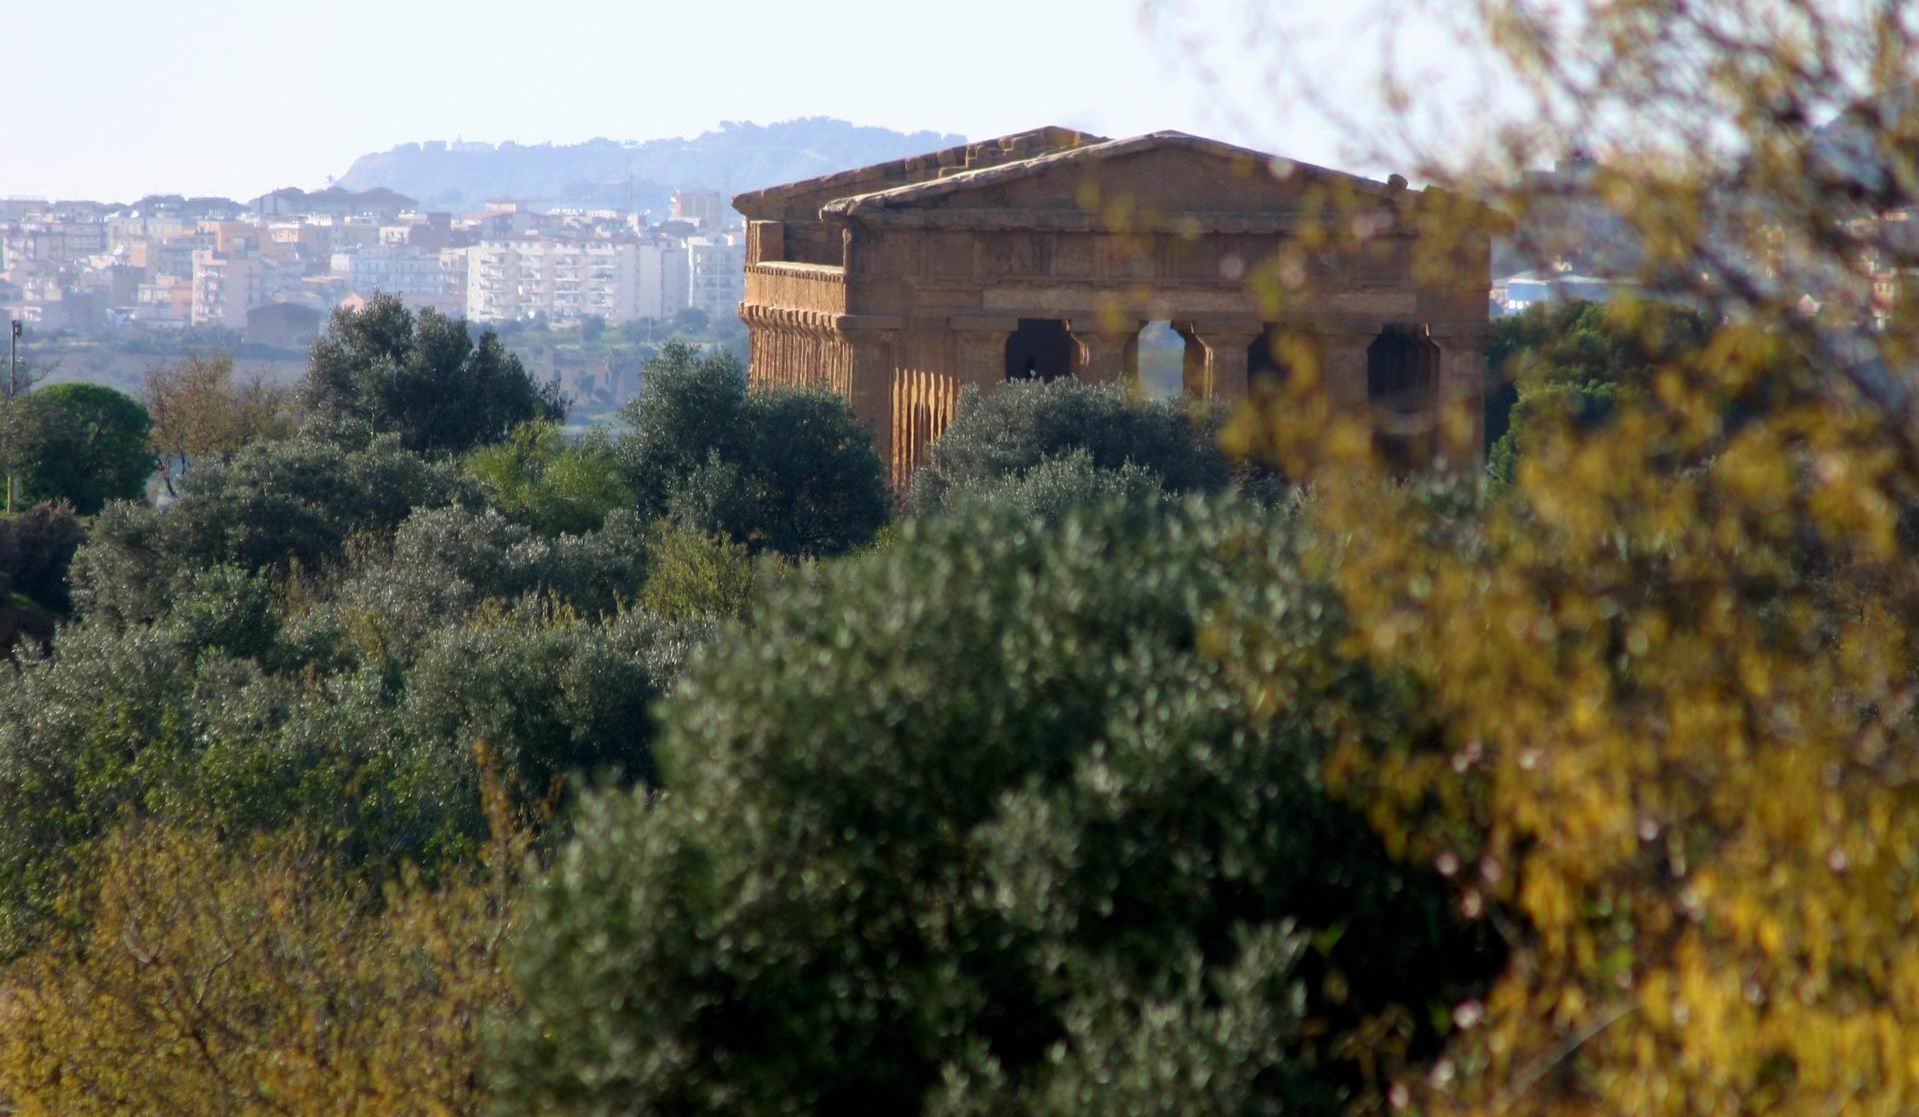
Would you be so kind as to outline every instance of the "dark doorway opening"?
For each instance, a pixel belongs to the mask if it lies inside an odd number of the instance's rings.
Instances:
[[[1021,319],[1017,330],[1007,339],[1005,369],[1007,380],[1032,380],[1049,381],[1071,375],[1077,348],[1064,321],[1053,319]]]
[[[1375,444],[1390,470],[1401,474],[1429,465],[1433,458],[1437,416],[1437,386],[1441,351],[1422,328],[1390,325],[1367,349],[1368,397],[1373,417]]]
[[[1271,389],[1283,388],[1290,377],[1290,369],[1279,349],[1281,340],[1278,331],[1269,327],[1266,332],[1249,344],[1247,351],[1248,388],[1256,389],[1263,385]]]

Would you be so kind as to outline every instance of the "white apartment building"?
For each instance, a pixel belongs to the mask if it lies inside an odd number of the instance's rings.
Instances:
[[[442,292],[442,265],[440,253],[404,244],[375,244],[332,253],[330,271],[345,280],[349,289],[366,294],[381,292],[396,294],[437,294]]]
[[[640,268],[641,286],[638,301],[639,317],[669,320],[689,305],[690,281],[689,254],[685,246],[677,241],[655,240],[640,244]]]
[[[612,324],[661,315],[667,303],[682,304],[675,291],[684,290],[683,272],[674,265],[683,262],[684,250],[627,239],[572,240],[529,237],[483,240],[466,251],[467,316],[477,321],[514,321],[542,315],[556,319],[597,316]]]
[[[689,272],[689,305],[704,312],[711,320],[735,316],[744,297],[745,246],[742,238],[735,235],[689,238],[687,245]]]
[[[516,242],[501,240],[482,240],[468,249],[467,316],[473,321],[492,322],[514,321],[523,317],[520,277],[520,253]]]

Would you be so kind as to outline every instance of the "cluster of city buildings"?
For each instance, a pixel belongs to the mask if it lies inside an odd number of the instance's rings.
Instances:
[[[321,191],[281,190],[244,203],[222,198],[151,196],[129,205],[76,201],[0,200],[0,305],[6,316],[46,330],[179,329],[195,326],[226,328],[267,343],[299,344],[334,307],[359,305],[377,293],[393,294],[412,306],[491,323],[542,320],[557,324],[597,317],[610,326],[640,320],[671,320],[690,306],[714,317],[734,315],[743,295],[744,237],[737,218],[720,194],[681,190],[664,217],[615,209],[534,208],[502,201],[468,214],[425,211],[410,198],[385,190],[354,192],[332,188]]]

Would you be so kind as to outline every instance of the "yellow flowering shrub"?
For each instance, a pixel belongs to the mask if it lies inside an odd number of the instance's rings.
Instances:
[[[1910,294],[1888,311],[1882,276],[1919,274],[1919,239],[1902,234],[1919,193],[1919,15],[1909,5],[1751,0],[1477,1],[1442,13],[1498,75],[1507,105],[1478,145],[1423,164],[1434,177],[1478,159],[1488,177],[1447,180],[1504,213],[1511,244],[1551,259],[1568,224],[1546,219],[1569,200],[1514,172],[1584,141],[1599,158],[1578,200],[1626,245],[1639,300],[1618,310],[1662,347],[1644,382],[1602,424],[1538,415],[1506,489],[1488,497],[1470,478],[1450,488],[1381,482],[1363,430],[1315,406],[1315,371],[1304,353],[1293,398],[1265,397],[1238,417],[1231,439],[1313,481],[1314,571],[1335,586],[1350,618],[1349,653],[1405,678],[1421,695],[1432,732],[1386,740],[1354,716],[1324,774],[1334,793],[1365,812],[1397,854],[1454,878],[1461,912],[1494,925],[1511,950],[1509,966],[1484,999],[1456,1005],[1446,1058],[1392,1090],[1392,1105],[1438,1113],[1633,1114],[1889,1114],[1919,1112],[1919,676],[1918,449]],[[1257,631],[1219,640],[1238,679],[1257,696],[1284,684],[1262,669]],[[1711,330],[1682,344],[1655,338],[1659,304],[1703,313]]]
[[[66,907],[78,930],[0,973],[0,1101],[22,1117],[144,1114],[441,1115],[480,1113],[484,1100],[479,1060],[488,1023],[515,1003],[500,957],[509,922],[509,877],[490,868],[432,887],[411,880],[380,893],[337,873],[301,841],[276,837],[236,848],[203,831],[129,822],[106,839],[94,870],[70,886]]]

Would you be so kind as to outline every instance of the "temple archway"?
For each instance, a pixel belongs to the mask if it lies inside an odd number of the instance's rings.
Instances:
[[[1057,319],[1020,319],[1018,328],[1006,342],[1005,375],[1007,380],[1033,380],[1048,381],[1072,375],[1077,348],[1065,322]]]
[[[1168,321],[1155,321],[1147,324],[1138,334],[1138,386],[1143,398],[1158,400],[1177,398],[1184,392],[1185,368],[1188,339]]]
[[[1290,369],[1279,348],[1281,341],[1278,330],[1268,326],[1265,332],[1250,343],[1247,350],[1248,387],[1256,388],[1262,385],[1275,389],[1284,387],[1290,376]]]
[[[1389,469],[1399,474],[1428,466],[1434,458],[1440,350],[1423,328],[1396,325],[1387,327],[1367,349],[1367,390],[1376,446]]]

